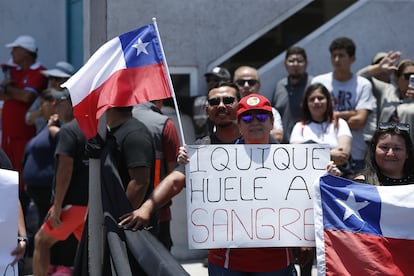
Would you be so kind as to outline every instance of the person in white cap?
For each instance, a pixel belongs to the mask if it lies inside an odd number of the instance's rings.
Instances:
[[[6,47],[11,49],[12,62],[18,66],[10,68],[10,79],[3,80],[1,84],[0,95],[0,100],[4,100],[4,104],[2,114],[2,147],[10,159],[14,167],[21,176],[22,168],[21,162],[26,144],[35,134],[35,127],[25,124],[25,114],[39,93],[47,87],[47,78],[40,73],[47,68],[37,62],[37,46],[34,38],[27,35],[22,35],[12,42],[5,45]],[[24,191],[24,184],[20,180],[19,191],[19,195],[24,212],[29,204],[29,199]]]
[[[60,61],[56,63],[55,68],[50,69],[42,71],[41,73],[48,78],[49,82],[49,90],[53,90],[62,91],[63,88],[60,87],[60,85],[70,78],[73,73],[74,73],[74,69],[73,65],[65,61]],[[47,123],[48,118],[44,118],[42,114],[40,103],[40,99],[38,97],[33,103],[27,112],[25,118],[26,123],[29,125],[35,125],[36,129],[37,134]]]

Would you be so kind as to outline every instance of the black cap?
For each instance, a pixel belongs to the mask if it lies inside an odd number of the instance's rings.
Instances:
[[[224,81],[231,81],[231,75],[229,71],[225,68],[221,67],[214,67],[211,72],[208,72],[203,76],[207,77],[212,75],[217,77],[221,80]]]

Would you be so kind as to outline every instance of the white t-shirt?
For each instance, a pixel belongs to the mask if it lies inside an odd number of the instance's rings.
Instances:
[[[366,79],[354,74],[350,80],[343,82],[341,82],[333,78],[333,72],[328,73],[317,76],[312,79],[312,83],[321,83],[330,91],[334,101],[334,110],[337,111],[362,110],[367,110],[372,111],[375,105],[375,99],[372,92],[372,84]],[[353,159],[357,160],[361,160],[365,159],[365,154],[367,149],[367,145],[364,138],[364,128],[357,130],[352,130],[352,145],[351,154]]]
[[[282,130],[283,132],[283,128],[281,116],[279,112],[274,108],[272,106],[272,112],[274,119],[273,129],[280,130]]]
[[[321,122],[323,123],[312,122],[305,124],[302,122],[297,122],[293,128],[290,138],[290,143],[301,143],[311,141],[321,144],[328,144],[331,149],[338,147],[338,137],[345,136],[352,137],[351,131],[346,121],[340,118],[338,121],[338,128],[335,128],[334,122]]]

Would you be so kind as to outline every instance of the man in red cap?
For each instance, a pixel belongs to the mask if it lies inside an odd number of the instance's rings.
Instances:
[[[243,138],[238,143],[251,144],[268,144],[275,143],[270,133],[273,128],[273,121],[274,121],[271,104],[267,98],[259,94],[250,94],[240,100],[237,113],[238,117],[238,123],[240,132]]]

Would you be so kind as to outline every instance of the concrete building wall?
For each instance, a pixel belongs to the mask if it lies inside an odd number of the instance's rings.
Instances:
[[[361,0],[317,30],[303,39],[297,44],[305,48],[307,52],[309,63],[308,70],[311,74],[316,75],[327,72],[332,71],[330,60],[329,47],[332,40],[338,37],[345,36],[352,38],[357,46],[356,53],[356,60],[352,68],[354,72],[367,65],[371,62],[373,56],[379,51],[400,50],[402,53],[402,58],[407,58],[414,59],[414,42],[412,38],[412,28],[408,19],[414,9],[414,0],[398,0],[394,1],[382,0]],[[277,81],[286,75],[283,61],[286,53],[282,53],[267,64],[262,67],[259,71],[262,78],[262,92],[270,98]]]
[[[150,1],[138,0],[84,0],[84,52],[85,60],[106,40],[139,26],[150,23],[152,17],[156,17],[171,73],[180,72],[193,72],[195,88],[190,92],[194,95],[205,92],[203,73],[219,64],[273,27],[310,2],[312,0],[261,0],[254,2],[248,0],[226,1],[184,0],[177,1],[161,0]],[[414,47],[412,47],[410,16],[414,6],[414,0],[360,0],[351,8],[302,40],[298,44],[306,48],[309,58],[309,72],[315,75],[330,70],[328,46],[331,40],[338,36],[348,36],[354,39],[357,45],[357,59],[353,67],[355,71],[369,62],[374,53],[381,50],[400,49],[405,57],[413,57]],[[58,60],[66,59],[67,50],[66,31],[66,1],[60,0],[14,0],[0,3],[0,48],[7,43],[13,41],[19,34],[30,34],[36,38],[39,48],[39,60],[48,67],[52,67]],[[262,76],[262,87],[264,95],[270,95],[277,80],[284,76],[285,72],[282,63],[284,57],[283,53],[259,69]],[[9,49],[4,48],[0,53],[0,63],[10,59]]]
[[[180,72],[193,72],[198,86],[191,91],[192,95],[203,94],[206,88],[203,74],[208,70],[216,66],[261,35],[275,26],[296,11],[311,1],[309,0],[262,0],[253,3],[249,0],[226,1],[184,0],[176,1],[164,0],[148,1],[126,0],[107,0],[106,29],[108,39],[135,28],[152,22],[153,17],[157,17],[157,22],[169,67],[171,73]]]
[[[53,67],[58,61],[67,59],[66,54],[66,1],[62,0],[14,0],[12,1],[1,1],[0,6],[0,64],[10,59],[10,50],[4,47],[4,45],[15,40],[20,35],[30,35],[34,37],[38,45],[38,60],[48,67]]]
[[[158,0],[154,1],[118,0],[107,0],[106,27],[107,39],[142,25],[150,23],[152,17],[156,17],[168,63],[171,73],[192,72],[196,85],[190,93],[194,95],[205,93],[205,87],[203,74],[213,67],[218,65],[263,34],[312,1],[300,0],[262,0],[254,2],[248,0],[226,1],[183,0],[179,1]],[[413,50],[411,46],[409,18],[410,12],[414,7],[414,0],[360,0],[344,12],[298,43],[307,50],[310,63],[309,72],[315,75],[331,70],[328,47],[333,39],[340,36],[350,36],[357,45],[357,59],[353,67],[354,71],[369,63],[373,55],[378,51],[397,49],[402,51],[404,57],[413,57]],[[262,77],[262,93],[270,97],[277,80],[285,75],[283,64],[284,52],[259,69]],[[103,42],[97,39],[99,45]],[[98,5],[102,7],[101,1]]]

